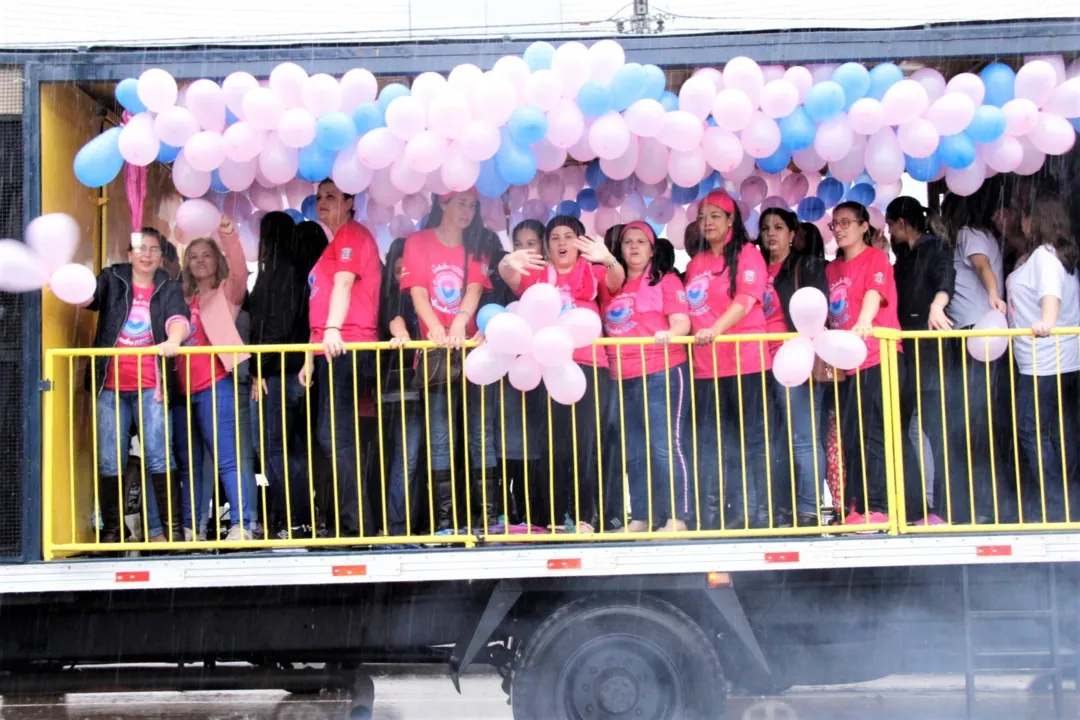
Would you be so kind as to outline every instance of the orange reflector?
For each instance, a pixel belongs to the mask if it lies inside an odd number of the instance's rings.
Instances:
[[[774,553],[765,553],[765,563],[797,563],[800,559],[799,552],[774,552]]]
[[[549,559],[547,562],[547,568],[550,570],[580,570],[582,566],[581,559],[579,558],[565,558],[563,559]]]
[[[721,572],[714,572],[716,571],[707,573],[707,582],[709,587],[728,587],[732,585],[730,573]]]
[[[115,582],[119,583],[142,582],[148,582],[150,579],[150,571],[130,571],[126,572],[115,572]]]
[[[991,545],[989,546],[976,546],[976,555],[982,557],[995,556],[1012,556],[1012,545]]]
[[[366,576],[366,565],[341,565],[339,566],[332,566],[332,575],[336,577],[347,576]]]

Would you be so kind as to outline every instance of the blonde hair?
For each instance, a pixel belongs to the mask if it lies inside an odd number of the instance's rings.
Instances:
[[[191,241],[185,249],[182,273],[182,280],[183,290],[186,298],[191,298],[198,292],[198,284],[190,270],[191,250],[200,244],[205,244],[211,247],[216,260],[216,276],[212,287],[217,288],[229,275],[229,270],[227,260],[216,241],[209,237],[200,237]]]

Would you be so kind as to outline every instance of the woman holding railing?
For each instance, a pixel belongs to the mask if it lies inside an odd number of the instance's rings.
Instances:
[[[615,257],[626,272],[626,282],[615,292],[604,292],[604,333],[611,338],[651,338],[655,344],[607,346],[612,377],[619,385],[616,391],[621,427],[622,452],[606,492],[611,518],[621,523],[626,519],[625,532],[647,531],[659,526],[662,531],[684,531],[698,501],[697,488],[691,487],[693,469],[683,447],[689,424],[691,386],[685,345],[671,344],[672,338],[690,334],[689,308],[683,283],[674,271],[674,249],[667,240],[657,240],[649,224],[637,220],[622,227]],[[629,485],[629,505],[623,501],[623,482]]]
[[[780,508],[776,514],[777,525],[785,525],[790,521],[791,507],[796,509],[798,526],[818,525],[822,483],[826,469],[821,430],[825,425],[822,421],[823,373],[818,372],[813,383],[787,389],[769,376],[769,398],[772,409],[771,428],[773,469],[772,474],[774,503]],[[794,243],[800,231],[797,215],[787,209],[769,208],[760,217],[759,240],[763,241],[768,257],[768,277],[762,305],[769,333],[795,332],[789,309],[792,296],[801,288],[810,287],[818,289],[827,297],[828,289],[823,258],[797,250]],[[769,342],[769,352],[773,358],[783,343]]]
[[[240,446],[237,402],[248,401],[248,397],[239,398],[233,374],[236,365],[248,358],[248,353],[186,355],[179,361],[177,370],[182,397],[172,413],[176,455],[179,467],[185,541],[206,539],[209,508],[204,506],[202,462],[204,450],[212,454],[230,509],[230,525],[226,541],[251,540],[256,529],[257,502],[254,477],[241,463],[237,453]],[[247,268],[240,242],[230,219],[223,215],[218,234],[221,243],[206,237],[192,240],[185,249],[182,275],[183,289],[191,313],[191,331],[184,345],[190,347],[235,346],[243,344],[236,327],[236,317],[246,294]],[[214,511],[220,506],[215,492]]]
[[[1029,243],[1007,280],[1009,325],[1013,328],[1030,328],[1033,338],[1014,337],[1013,350],[1018,371],[1013,419],[1020,445],[1023,476],[1027,479],[1021,500],[1023,522],[1059,522],[1080,520],[1080,489],[1077,485],[1077,441],[1078,421],[1077,398],[1080,387],[1080,352],[1077,335],[1051,335],[1055,329],[1080,327],[1080,282],[1077,271],[1080,254],[1064,205],[1057,198],[1037,197],[1021,222]]]
[[[590,346],[574,350],[573,360],[582,366],[586,380],[586,394],[573,407],[550,403],[550,427],[558,429],[559,435],[546,439],[552,463],[542,470],[539,480],[542,487],[554,486],[555,497],[547,499],[550,525],[559,525],[568,520],[570,526],[581,531],[592,531],[599,522],[597,461],[596,405],[607,395],[608,359],[603,347]],[[560,291],[564,311],[575,308],[584,308],[599,315],[599,303],[602,291],[612,292],[622,285],[626,273],[601,240],[586,237],[583,223],[571,216],[556,216],[545,226],[548,262],[541,255],[526,248],[506,255],[499,266],[500,274],[514,292],[520,295],[537,282],[553,285]],[[577,430],[576,440],[572,442],[563,434],[574,426]]]
[[[703,244],[686,269],[686,289],[691,325],[696,343],[693,353],[698,441],[696,462],[704,498],[703,527],[730,529],[766,527],[775,522],[768,501],[766,456],[767,450],[763,373],[771,368],[771,358],[762,341],[716,342],[721,335],[762,334],[767,333],[762,303],[766,282],[766,263],[761,253],[747,234],[739,208],[727,193],[718,190],[709,193],[701,202],[698,218]]]

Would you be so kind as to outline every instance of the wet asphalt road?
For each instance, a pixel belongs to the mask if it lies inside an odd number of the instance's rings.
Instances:
[[[133,720],[137,718],[166,718],[170,720],[334,720],[347,717],[348,703],[342,696],[299,697],[272,691],[209,692],[69,695],[65,698],[5,698],[0,710],[1,720]],[[731,697],[724,720],[960,720],[966,717],[962,677],[894,676],[882,680],[850,686],[798,687],[776,698]],[[393,675],[377,677],[375,720],[509,720],[512,716],[497,675],[468,673],[462,680],[463,694],[459,696],[445,677],[427,675]],[[1050,694],[1029,691],[1030,676],[1015,677],[979,677],[977,715],[980,720],[1049,720],[1054,717]],[[1080,701],[1070,683],[1065,689],[1065,717],[1077,718]]]

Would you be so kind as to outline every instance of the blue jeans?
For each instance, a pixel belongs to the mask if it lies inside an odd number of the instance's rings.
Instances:
[[[1017,432],[1022,460],[1022,513],[1024,522],[1076,522],[1080,517],[1080,489],[1077,485],[1077,463],[1080,459],[1077,449],[1077,398],[1080,387],[1080,371],[1060,374],[1061,395],[1058,394],[1058,376],[1053,375],[1037,377],[1026,375],[1018,374],[1016,378]],[[1046,511],[1044,516],[1042,508],[1044,499]],[[1040,469],[1042,481],[1040,488]]]
[[[179,406],[173,410],[173,425],[176,453],[180,469],[184,528],[192,528],[192,497],[199,506],[195,513],[196,524],[200,529],[208,522],[204,478],[201,470],[204,450],[214,456],[214,442],[215,424],[214,401],[216,396],[217,471],[230,506],[230,518],[232,525],[240,524],[242,507],[245,527],[251,527],[256,519],[257,501],[254,478],[237,457],[238,432],[246,432],[246,428],[237,429],[233,377],[228,375],[212,387],[184,398]],[[189,404],[191,413],[189,434]],[[212,488],[208,496],[213,497]]]
[[[446,385],[431,387],[428,393],[428,403],[426,417],[422,398],[419,402],[420,412],[408,416],[407,434],[419,437],[427,436],[430,452],[430,465],[433,472],[449,471],[452,463],[451,430],[449,413],[453,412],[456,431],[453,439],[456,446],[462,442],[462,427],[456,416],[462,407],[461,386],[458,380],[448,394]],[[496,463],[494,423],[496,389],[492,386],[483,388],[484,419],[481,423],[481,387],[469,382],[467,392],[467,409],[466,427],[468,435],[468,448],[471,467],[494,467]],[[410,456],[410,468],[415,467],[415,456]]]
[[[699,379],[695,381],[697,404],[698,447],[696,459],[702,498],[702,524],[703,529],[720,529],[721,513],[725,513],[724,529],[737,529],[768,512],[767,503],[764,403],[761,376],[755,373],[739,376]],[[742,399],[740,418],[740,390]]]
[[[817,513],[822,497],[821,488],[826,469],[821,431],[823,386],[815,382],[812,389],[809,383],[788,389],[770,377],[771,404],[774,410],[770,426],[773,491],[774,504],[790,510],[794,498],[797,512]]]
[[[645,522],[652,526],[661,525],[670,519],[689,521],[693,516],[698,499],[692,486],[692,469],[683,445],[689,431],[691,386],[687,364],[683,362],[667,371],[663,370],[641,377],[622,380],[622,411],[626,458],[625,472],[616,471],[611,477],[614,481],[608,488],[609,506],[615,514],[613,520],[623,521],[623,476],[629,487],[629,506],[628,519]],[[623,468],[621,447],[617,457],[617,468]]]
[[[306,458],[309,426],[306,411],[306,391],[295,374],[289,373],[283,380],[280,374],[266,377],[267,392],[263,399],[263,429],[266,435],[264,469],[269,485],[271,506],[269,514],[273,522],[286,524],[292,527],[312,524],[311,515],[312,492],[309,487]]]
[[[423,424],[423,406],[421,401],[395,402],[389,409],[386,431],[386,447],[391,459],[389,486],[387,490],[387,517],[390,535],[404,535],[407,529],[417,534],[416,522],[418,509],[427,499],[426,489],[421,497],[419,478],[416,471],[424,433],[419,429]],[[408,513],[406,507],[405,480],[407,476],[409,480],[408,491]],[[404,413],[406,425],[403,433],[401,422]],[[410,523],[407,528],[406,515],[410,515]],[[408,473],[402,471],[407,461]]]
[[[165,407],[154,399],[155,390],[151,388],[140,391],[117,392],[106,388],[100,392],[96,401],[98,467],[100,478],[116,478],[121,476],[129,454],[131,438],[130,431],[133,421],[141,430],[141,448],[147,473],[151,475],[166,473],[169,466],[165,429]],[[164,533],[152,482],[146,482],[144,505],[149,536],[153,537]],[[100,499],[101,504],[116,502],[112,497]],[[110,483],[105,483],[100,490],[104,494]],[[140,405],[143,413],[140,419]]]

